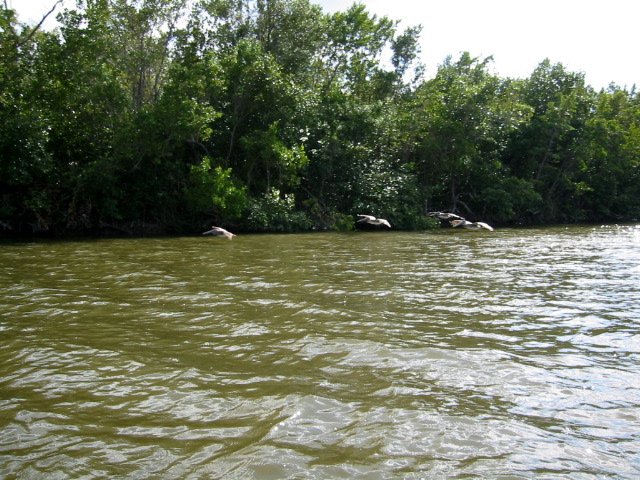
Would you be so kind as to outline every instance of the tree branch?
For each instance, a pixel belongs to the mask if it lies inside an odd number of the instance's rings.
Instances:
[[[62,4],[63,0],[57,0],[51,9],[46,13],[38,24],[33,29],[25,39],[17,44],[18,48],[24,45],[35,35],[35,33],[39,30],[50,14],[52,14],[58,5]]]

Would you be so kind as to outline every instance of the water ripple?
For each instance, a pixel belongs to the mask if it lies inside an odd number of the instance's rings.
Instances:
[[[194,238],[45,242],[0,245],[2,307],[0,311],[0,475],[4,478],[421,478],[509,478],[634,479],[640,477],[640,334],[640,228],[633,226],[575,227],[479,232],[458,231],[246,236],[227,242]]]

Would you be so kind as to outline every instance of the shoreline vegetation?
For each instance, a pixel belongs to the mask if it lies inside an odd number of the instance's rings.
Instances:
[[[0,8],[0,237],[50,236],[169,235],[198,234],[216,224],[235,232],[296,232],[356,229],[356,214],[364,213],[388,219],[396,230],[440,229],[440,221],[425,214],[430,211],[449,212],[498,227],[568,223],[627,223],[640,219],[640,95],[635,86],[612,85],[598,92],[585,83],[584,73],[570,72],[563,65],[544,58],[528,78],[503,78],[491,73],[491,58],[473,58],[467,53],[443,59],[436,72],[426,72],[418,49],[421,25],[398,31],[396,21],[370,14],[361,3],[330,15],[308,0],[222,0],[187,3],[182,0],[79,0],[56,13],[60,26],[50,31],[19,22],[5,2]]]
[[[87,229],[44,230],[36,232],[4,230],[0,230],[0,241],[25,241],[42,239],[59,240],[63,241],[67,240],[121,238],[160,238],[189,237],[204,238],[202,230],[185,228],[181,229],[159,224],[142,223],[105,225],[99,228]],[[376,231],[381,233],[394,232],[429,231],[453,229],[450,225],[433,223],[421,229],[380,229],[354,224],[353,228],[345,228],[341,230],[328,227],[313,227],[307,230],[260,230],[233,230],[242,236],[251,235],[288,234],[286,235],[325,233],[351,233]],[[640,219],[634,218],[612,218],[599,220],[556,223],[515,223],[495,225],[495,230],[525,228],[553,227],[590,226],[596,227],[606,225],[624,226],[629,225],[639,225]]]

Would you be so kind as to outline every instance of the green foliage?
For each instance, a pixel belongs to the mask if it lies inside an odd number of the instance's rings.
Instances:
[[[339,213],[335,213],[332,217],[332,222],[331,226],[332,230],[346,232],[344,231],[349,231],[354,230],[354,220],[353,216]]]
[[[256,190],[268,191],[272,188],[296,188],[300,182],[300,175],[308,163],[308,158],[301,144],[290,148],[279,138],[280,134],[277,121],[265,131],[257,131],[240,139],[240,144],[248,159],[246,163],[252,166],[250,178],[256,185]],[[257,179],[254,171],[261,167],[262,175]],[[260,159],[261,166],[257,166],[254,159]]]
[[[249,227],[255,231],[297,232],[310,229],[312,223],[306,214],[295,209],[295,196],[292,194],[286,194],[282,195],[278,189],[273,189],[263,196],[250,202],[248,220]]]
[[[189,210],[197,212],[208,213],[229,220],[239,219],[246,207],[248,201],[245,187],[240,185],[232,176],[231,169],[223,169],[219,166],[211,169],[211,161],[208,157],[204,157],[199,165],[191,165],[190,181],[186,191],[186,200]]]
[[[578,177],[581,181],[581,206],[587,210],[605,218],[612,215],[620,215],[630,217],[640,215],[640,199],[638,195],[640,191],[640,106],[637,95],[630,95],[626,92],[614,87],[607,92],[603,92],[598,96],[597,107],[586,126],[589,154],[585,159]]]
[[[584,83],[584,76],[545,59],[527,79],[498,78],[490,69],[491,58],[477,59],[464,52],[459,59],[445,58],[433,79],[424,80],[419,62],[419,26],[396,32],[397,22],[370,14],[362,3],[328,16],[306,0],[218,0],[198,2],[179,0],[79,0],[60,15],[61,28],[48,33],[17,22],[13,10],[0,8],[0,220],[23,232],[153,223],[174,231],[191,231],[207,216],[253,231],[299,231],[313,228],[351,230],[355,213],[369,213],[389,219],[396,229],[435,228],[439,223],[423,215],[424,206],[454,211],[473,219],[500,223],[635,218],[640,214],[640,100],[638,92],[614,86],[598,93]]]

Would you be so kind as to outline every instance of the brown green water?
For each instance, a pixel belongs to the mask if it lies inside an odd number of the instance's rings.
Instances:
[[[550,479],[640,479],[640,227],[611,225],[473,231],[323,233],[290,235],[239,235],[232,240],[202,237],[0,243],[0,478],[8,479],[152,478],[157,479],[440,479],[453,478]]]

